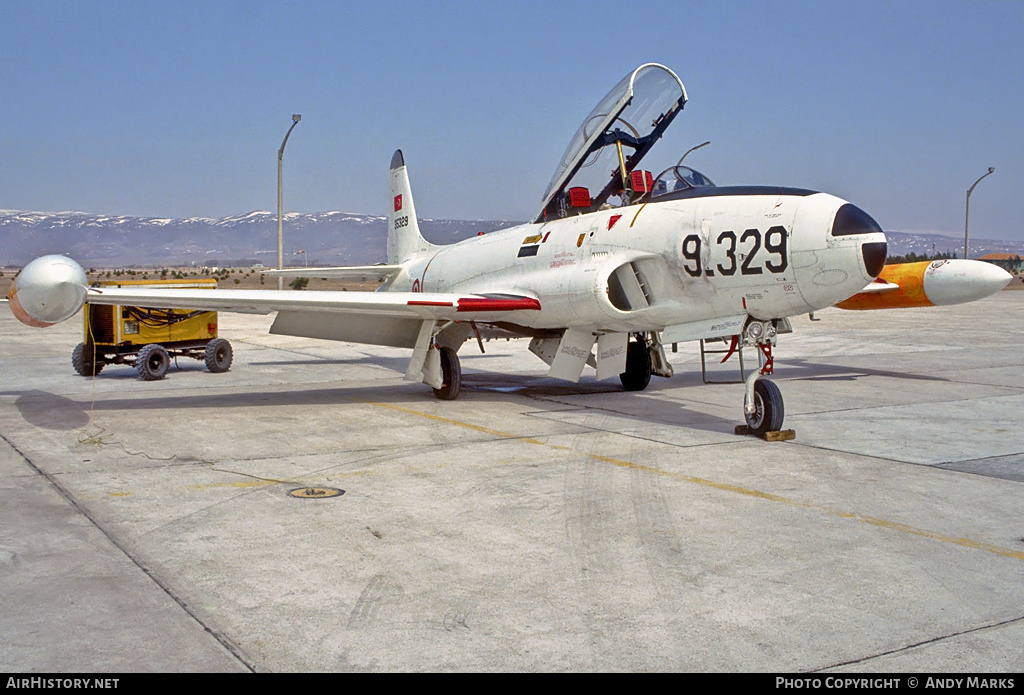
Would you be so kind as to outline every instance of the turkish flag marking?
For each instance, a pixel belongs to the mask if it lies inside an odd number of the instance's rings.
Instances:
[[[402,209],[402,195],[400,194],[394,197],[394,211],[397,212]]]

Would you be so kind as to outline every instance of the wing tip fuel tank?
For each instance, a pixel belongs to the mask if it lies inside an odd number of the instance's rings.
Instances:
[[[84,305],[88,291],[86,274],[80,265],[70,258],[60,255],[48,255],[33,260],[25,266],[13,282],[8,298],[11,311],[18,320],[33,327],[47,327],[70,318]]]
[[[953,259],[949,260],[886,265],[878,278],[896,286],[890,290],[870,292],[863,291],[835,305],[839,308],[853,310],[867,310],[951,305],[975,301],[989,296],[1003,289],[1012,279],[1010,273],[992,264],[974,260]]]

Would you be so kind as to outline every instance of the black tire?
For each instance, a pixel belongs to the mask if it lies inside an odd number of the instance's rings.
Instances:
[[[770,431],[777,431],[782,428],[784,417],[784,406],[783,399],[780,389],[771,381],[764,379],[759,379],[755,382],[754,395],[755,412],[751,414],[745,414],[746,423],[751,432],[761,436]]]
[[[213,373],[221,373],[226,372],[230,369],[233,359],[233,353],[231,345],[227,340],[220,338],[216,338],[208,342],[205,349],[204,361],[209,371]]]
[[[77,373],[83,376],[93,376],[101,372],[105,364],[102,360],[95,360],[94,346],[84,343],[80,343],[73,349],[72,360],[72,364]]]
[[[441,388],[432,389],[436,397],[442,400],[452,400],[457,397],[461,389],[461,368],[459,359],[455,350],[447,347],[440,347],[440,358],[443,384]]]
[[[626,370],[620,374],[620,380],[625,390],[630,391],[642,391],[648,386],[651,377],[652,363],[650,353],[645,341],[634,341],[628,343],[626,361]]]
[[[158,344],[148,344],[141,348],[136,358],[135,365],[140,377],[144,380],[149,381],[160,380],[164,377],[169,367],[170,359],[168,352],[164,347]]]

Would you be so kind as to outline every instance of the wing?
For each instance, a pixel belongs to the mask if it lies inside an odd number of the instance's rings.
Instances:
[[[425,325],[443,321],[469,322],[505,321],[516,324],[517,316],[541,310],[540,302],[534,297],[502,294],[490,295],[443,293],[312,291],[238,290],[90,288],[87,301],[93,304],[139,306],[152,308],[191,309],[247,313],[279,312],[269,332],[276,334],[406,348],[416,347]]]
[[[486,321],[507,319],[510,313],[541,310],[537,298],[523,295],[390,292],[236,290],[104,288],[89,288],[87,302],[92,304],[137,306],[155,308],[192,309],[247,313],[262,313],[296,311],[332,314],[351,314],[418,319],[469,321]]]

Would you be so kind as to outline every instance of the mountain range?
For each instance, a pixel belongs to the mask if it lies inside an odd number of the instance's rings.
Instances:
[[[33,212],[0,210],[0,266],[21,266],[36,257],[50,253],[63,253],[91,267],[247,265],[262,263],[269,267],[277,264],[277,213],[258,211],[220,218],[163,218],[107,215],[77,212]],[[386,217],[334,211],[314,213],[289,213],[284,215],[285,265],[360,265],[384,261],[386,254]],[[421,231],[432,243],[445,244],[517,224],[506,220],[454,220],[421,218]],[[889,255],[926,254],[959,249],[962,242],[956,238],[932,232],[893,232],[887,232]],[[971,257],[994,253],[1024,253],[1024,242],[971,239]]]

